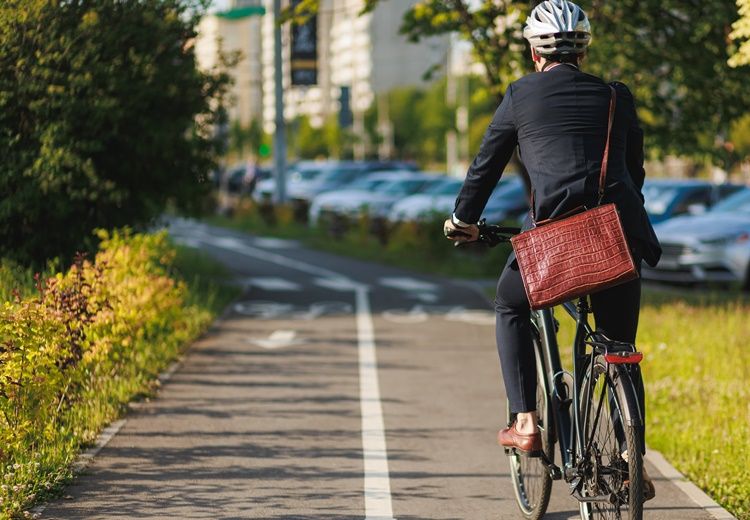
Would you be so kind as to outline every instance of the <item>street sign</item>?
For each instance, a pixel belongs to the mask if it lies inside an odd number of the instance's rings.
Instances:
[[[291,81],[292,85],[308,86],[317,84],[317,17],[312,15],[302,24],[292,23],[291,30],[291,50],[290,54],[291,68]],[[293,9],[302,1],[300,0],[291,0],[291,8]]]

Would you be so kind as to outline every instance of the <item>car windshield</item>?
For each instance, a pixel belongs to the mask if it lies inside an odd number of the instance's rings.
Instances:
[[[294,170],[292,171],[289,180],[294,182],[305,181],[309,181],[314,179],[322,174],[327,170],[319,169],[312,169],[304,168],[306,169]]]
[[[459,180],[445,180],[440,182],[424,191],[425,194],[430,195],[456,195],[458,192],[463,182]]]
[[[399,180],[386,183],[378,187],[378,192],[388,195],[406,195],[416,193],[425,184],[425,180],[421,179],[409,179],[407,180]]]
[[[673,185],[647,184],[643,186],[642,191],[644,198],[644,206],[648,214],[655,216],[660,216],[665,214],[673,201],[676,199],[679,193],[679,189]]]
[[[710,211],[718,213],[735,213],[750,214],[750,189],[746,189],[731,196],[714,206]]]
[[[359,170],[338,168],[337,169],[325,171],[323,174],[315,178],[316,182],[324,183],[331,182],[339,182],[346,181],[353,178]]]

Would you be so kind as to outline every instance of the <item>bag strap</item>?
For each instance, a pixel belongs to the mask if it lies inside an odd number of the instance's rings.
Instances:
[[[600,170],[598,194],[599,195],[597,205],[600,205],[604,195],[608,166],[608,160],[611,134],[616,106],[616,91],[613,86],[609,85],[611,92],[609,107],[607,130],[607,136]],[[537,225],[557,219],[547,219],[540,222],[536,222],[534,190],[532,188],[531,193],[531,213],[532,221]],[[563,217],[580,209],[582,206],[564,213]]]
[[[604,195],[608,166],[608,160],[610,143],[610,139],[616,105],[616,89],[610,84],[611,95],[609,107],[608,125],[607,136],[602,162],[599,180],[599,192],[598,205],[600,205]]]

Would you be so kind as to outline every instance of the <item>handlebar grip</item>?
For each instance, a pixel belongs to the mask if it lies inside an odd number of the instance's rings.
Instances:
[[[465,237],[471,237],[471,234],[463,232],[459,230],[451,230],[445,233],[446,238]]]

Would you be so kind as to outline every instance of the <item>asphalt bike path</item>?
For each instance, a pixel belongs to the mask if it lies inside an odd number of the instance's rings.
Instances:
[[[295,242],[249,236],[180,219],[170,224],[170,232],[178,241],[205,250],[226,265],[246,291],[209,332],[192,346],[180,365],[153,401],[135,404],[123,426],[61,497],[43,510],[42,519],[357,519],[424,519],[459,520],[520,518],[508,474],[507,459],[494,439],[505,418],[505,401],[494,343],[494,319],[485,297],[465,284],[305,249]],[[704,519],[713,518],[651,466],[658,497],[646,505],[646,519]],[[577,518],[578,508],[565,483],[557,481],[546,519]]]

